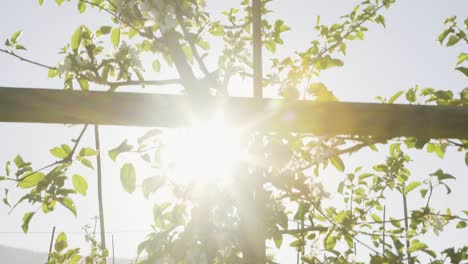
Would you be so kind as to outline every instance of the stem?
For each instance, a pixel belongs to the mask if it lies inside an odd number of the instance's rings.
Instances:
[[[103,202],[102,193],[102,179],[101,158],[101,153],[100,144],[99,133],[99,129],[98,125],[94,125],[95,139],[95,141],[96,149],[98,153],[96,157],[97,157],[97,179],[98,197],[99,215],[100,225],[101,247],[102,250],[106,249],[105,235],[104,216]],[[103,262],[106,262],[105,258]]]
[[[49,66],[38,62],[27,59],[26,58],[19,55],[18,55],[12,51],[10,51],[3,49],[0,48],[0,52],[2,52],[6,54],[10,55],[19,59],[19,60],[27,62],[37,66],[39,66],[43,68],[56,70],[56,68],[54,67]]]
[[[411,264],[413,263],[410,252],[409,253],[410,242],[408,238],[408,213],[407,202],[407,198],[403,190],[403,192],[402,191],[403,200],[405,225],[405,236],[407,253],[408,263]],[[403,186],[403,189],[404,191],[405,187],[405,186]]]

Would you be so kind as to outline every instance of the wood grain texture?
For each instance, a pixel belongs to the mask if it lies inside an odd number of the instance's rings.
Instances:
[[[316,103],[304,101],[287,102],[282,100],[270,99],[222,97],[212,97],[196,101],[192,100],[186,96],[136,93],[121,93],[70,91],[47,89],[15,88],[0,88],[0,122],[56,123],[77,124],[90,124],[132,126],[176,127],[189,126],[194,118],[201,119],[209,119],[217,112],[222,111],[227,124],[231,126],[264,131],[305,132],[320,135],[356,135],[389,138],[403,136],[412,136],[432,138],[468,138],[468,107],[402,105],[394,104],[346,103],[337,102],[329,103]]]

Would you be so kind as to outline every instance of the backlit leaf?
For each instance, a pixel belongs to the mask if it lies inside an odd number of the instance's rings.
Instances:
[[[111,36],[111,40],[114,46],[114,47],[118,47],[120,42],[120,28],[114,28],[112,31]]]
[[[81,43],[82,35],[82,26],[81,26],[77,28],[72,36],[71,41],[71,47],[74,51],[78,50],[79,47]]]
[[[22,229],[25,234],[27,233],[29,228],[29,224],[31,220],[35,213],[36,212],[28,212],[24,214],[23,218]]]
[[[405,187],[404,191],[405,195],[407,194],[414,189],[421,185],[421,183],[419,182],[411,182],[410,184]]]
[[[85,178],[80,175],[76,174],[72,176],[72,181],[74,188],[76,192],[81,194],[84,196],[87,194],[88,184]]]
[[[120,175],[121,183],[125,191],[131,194],[135,191],[136,185],[136,175],[134,166],[130,163],[125,163],[122,167],[120,171]]]
[[[44,179],[45,175],[41,172],[35,172],[31,174],[27,174],[19,183],[19,187],[23,189],[26,189],[35,187],[40,181]]]
[[[67,241],[67,237],[65,233],[61,232],[57,237],[54,247],[57,252],[59,252],[68,247]]]
[[[128,144],[127,141],[128,140],[124,140],[119,146],[113,149],[108,152],[109,157],[114,161],[116,161],[117,158],[121,153],[131,151],[133,148],[133,146]]]
[[[68,209],[73,213],[75,217],[77,216],[77,212],[76,207],[73,201],[68,197],[58,200],[62,205]]]

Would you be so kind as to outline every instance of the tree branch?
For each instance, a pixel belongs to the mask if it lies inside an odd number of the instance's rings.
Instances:
[[[27,59],[26,58],[19,55],[18,55],[12,51],[10,51],[3,49],[0,48],[0,52],[4,53],[11,56],[18,58],[21,61],[27,62],[37,66],[51,70],[56,70],[57,68],[50,66],[34,61]]]

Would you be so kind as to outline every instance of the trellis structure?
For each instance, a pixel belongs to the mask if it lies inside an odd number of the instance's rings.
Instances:
[[[388,104],[334,102],[326,103],[316,103],[308,101],[288,101],[273,99],[218,97],[205,98],[203,102],[190,100],[187,96],[137,93],[121,93],[70,91],[48,89],[10,88],[0,87],[0,122],[54,123],[162,127],[177,127],[190,126],[193,115],[207,119],[218,109],[222,110],[227,125],[231,126],[264,131],[303,132],[318,135],[338,135],[342,134],[368,136],[382,139],[407,136],[426,138],[468,138],[468,107]]]
[[[137,93],[116,93],[89,91],[68,91],[49,89],[41,89],[0,87],[0,122],[56,123],[114,125],[125,126],[178,127],[190,126],[194,115],[198,118],[209,119],[215,112],[222,111],[227,126],[240,127],[248,130],[265,131],[299,132],[330,136],[343,134],[350,135],[369,136],[381,140],[397,137],[410,136],[424,138],[468,138],[468,107],[354,103],[316,103],[305,101],[289,101],[269,99],[262,99],[262,69],[261,4],[260,0],[252,0],[254,92],[254,98],[210,97],[194,99],[186,96]],[[265,240],[260,222],[252,213],[262,208],[261,186],[251,186],[246,194],[252,203],[244,212],[245,222],[243,251],[246,263],[265,263]]]

